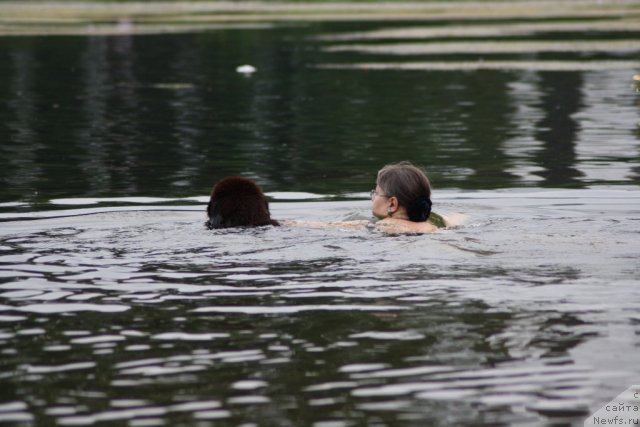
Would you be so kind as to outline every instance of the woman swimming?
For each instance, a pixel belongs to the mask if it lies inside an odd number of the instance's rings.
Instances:
[[[372,214],[380,220],[376,223],[376,228],[388,232],[430,233],[439,228],[433,223],[428,221],[432,214],[431,185],[427,176],[421,169],[408,162],[399,163],[386,165],[378,172],[375,189],[371,191],[372,207]],[[437,215],[433,214],[434,220]]]
[[[372,213],[378,220],[377,222],[365,221],[339,221],[327,223],[304,221],[286,221],[285,225],[304,226],[314,228],[324,228],[328,227],[349,230],[354,230],[366,228],[390,234],[412,234],[431,233],[438,229],[458,225],[442,216],[431,211],[431,184],[425,173],[419,168],[408,162],[385,165],[378,173],[375,188],[371,191]]]

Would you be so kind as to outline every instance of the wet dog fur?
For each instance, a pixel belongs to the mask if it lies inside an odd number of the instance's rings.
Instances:
[[[213,188],[207,209],[207,213],[209,218],[206,224],[208,228],[213,229],[233,227],[255,227],[271,225],[276,226],[281,225],[275,220],[271,219],[269,210],[268,201],[261,189],[256,183],[249,179],[237,176],[225,177],[217,182]]]

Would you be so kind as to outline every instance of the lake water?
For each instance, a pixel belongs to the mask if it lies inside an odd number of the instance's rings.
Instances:
[[[87,34],[86,27],[58,36],[30,35],[0,37],[0,423],[32,425],[228,426],[582,426],[585,418],[640,379],[640,102],[631,77],[640,71],[640,8],[632,2],[616,2],[630,10],[585,20],[582,15],[522,18],[454,16],[435,22],[428,19],[296,20],[142,35],[137,24],[120,23],[119,36]],[[371,218],[368,193],[382,164],[408,159],[424,167],[434,183],[434,211],[468,215],[463,226],[425,236],[388,236],[368,231],[295,227],[210,231],[204,228],[206,195],[218,177],[239,173],[256,179],[270,195],[273,218],[329,221]],[[258,68],[252,76],[235,72],[244,63]]]

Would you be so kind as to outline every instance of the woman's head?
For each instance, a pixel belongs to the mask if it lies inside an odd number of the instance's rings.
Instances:
[[[218,181],[213,188],[207,209],[207,213],[209,218],[206,224],[208,228],[247,227],[253,227],[269,225],[280,225],[277,221],[271,219],[267,199],[258,185],[250,179],[236,176],[224,178]]]
[[[372,196],[373,204],[373,214],[379,218],[384,218],[390,216],[397,212],[404,212],[409,220],[416,222],[422,222],[428,219],[431,209],[431,185],[425,173],[419,168],[407,162],[386,165],[377,173],[376,188]]]

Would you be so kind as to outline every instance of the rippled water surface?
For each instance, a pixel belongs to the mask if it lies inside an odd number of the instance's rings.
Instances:
[[[640,3],[629,0],[565,2],[448,2],[288,5],[269,3],[60,3],[47,7],[0,1],[0,423],[20,425],[227,426],[582,426],[585,418],[632,384],[640,384],[640,112],[636,74],[640,73]],[[382,164],[407,159],[425,167],[433,183],[435,212],[468,216],[462,227],[421,236],[391,236],[363,230],[293,226],[209,231],[204,228],[206,196],[215,180],[234,173],[252,177],[267,191],[275,219],[323,221],[370,219],[369,191]],[[244,64],[254,66],[253,74],[236,72]]]
[[[366,231],[288,227],[249,230],[205,231],[201,206],[95,208],[40,212],[4,223],[0,233],[2,391],[4,418],[70,425],[120,421],[134,425],[191,424],[196,420],[222,420],[230,425],[471,425],[573,423],[577,425],[593,410],[640,376],[638,361],[640,299],[637,242],[640,235],[640,192],[636,188],[550,191],[442,192],[437,201],[441,212],[468,212],[467,225],[427,236],[388,236]],[[273,204],[274,217],[328,221],[368,216],[368,202],[282,202]]]

